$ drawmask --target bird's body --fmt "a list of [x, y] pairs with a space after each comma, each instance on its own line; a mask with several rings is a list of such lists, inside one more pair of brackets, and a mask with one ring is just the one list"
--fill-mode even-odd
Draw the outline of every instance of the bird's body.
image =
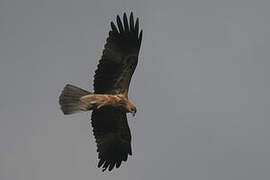
[[128, 125], [126, 113], [132, 113], [134, 116], [136, 112], [136, 108], [128, 99], [128, 92], [130, 81], [138, 62], [138, 58], [142, 37], [142, 30], [139, 34], [139, 26], [138, 17], [134, 24], [133, 14], [131, 12], [129, 22], [126, 15], [124, 12], [123, 20], [123, 24], [119, 16], [117, 16], [117, 28], [113, 22], [111, 22], [111, 30], [107, 39], [103, 53], [97, 69], [95, 73], [94, 86], [94, 93], [89, 92], [78, 87], [69, 84], [65, 86], [60, 96], [59, 101], [62, 110], [64, 114], [72, 114], [78, 112], [92, 110], [92, 122], [93, 132], [96, 139], [97, 146], [97, 150], [99, 154], [99, 160], [98, 167], [103, 167], [103, 170], [111, 170], [115, 167], [119, 167], [122, 161], [126, 161], [128, 156], [132, 154], [131, 147], [131, 134]]
[[114, 107], [130, 113], [136, 113], [136, 108], [124, 95], [120, 94], [113, 95], [105, 94], [90, 94], [80, 98], [80, 108], [82, 111], [86, 111], [90, 110], [99, 109], [106, 106]]

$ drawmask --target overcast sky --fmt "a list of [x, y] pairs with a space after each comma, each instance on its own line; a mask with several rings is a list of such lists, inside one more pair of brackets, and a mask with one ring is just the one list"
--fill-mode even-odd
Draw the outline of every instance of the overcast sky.
[[[0, 180], [100, 180], [105, 179], [116, 180], [162, 180], [166, 179], [197, 180], [268, 180], [270, 176], [270, 54], [270, 1], [260, 0], [128, 0], [0, 0]], [[131, 83], [129, 98], [137, 107], [138, 111], [135, 118], [129, 117], [129, 123], [132, 133], [132, 141], [133, 155], [120, 168], [110, 172], [103, 172], [97, 168], [97, 153], [91, 126], [89, 126], [91, 112], [67, 116], [62, 115], [58, 103], [58, 96], [66, 83], [71, 83], [92, 91], [93, 75], [110, 27], [110, 21], [115, 20], [117, 14], [134, 12], [134, 16], [139, 17], [144, 33], [139, 62]]]

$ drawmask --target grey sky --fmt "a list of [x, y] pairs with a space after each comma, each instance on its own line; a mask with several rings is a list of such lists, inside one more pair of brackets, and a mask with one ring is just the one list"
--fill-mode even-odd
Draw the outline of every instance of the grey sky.
[[[270, 80], [270, 34], [270, 2], [266, 0], [183, 0], [136, 0], [106, 0], [0, 0], [0, 6], [0, 176], [1, 180], [95, 179], [161, 180], [165, 179], [202, 180], [268, 180], [270, 176]], [[89, 126], [90, 112], [65, 117], [59, 109], [58, 100], [59, 93], [67, 82], [92, 90], [93, 75], [112, 21], [117, 15], [132, 11], [140, 19], [144, 34], [139, 62], [131, 84], [130, 98], [137, 107], [138, 112], [135, 118], [129, 117], [129, 123], [132, 133], [133, 156], [116, 171], [103, 173], [97, 167], [97, 154], [92, 130]]]

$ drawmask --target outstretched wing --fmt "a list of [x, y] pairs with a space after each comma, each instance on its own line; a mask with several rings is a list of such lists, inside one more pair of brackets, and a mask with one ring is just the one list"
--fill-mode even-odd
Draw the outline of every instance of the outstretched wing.
[[109, 37], [107, 39], [101, 60], [99, 62], [95, 75], [94, 83], [94, 87], [95, 93], [104, 94], [115, 94], [124, 93], [126, 96], [128, 91], [130, 81], [138, 62], [138, 56], [140, 48], [142, 37], [142, 29], [139, 34], [139, 22], [138, 17], [134, 25], [133, 13], [131, 12], [129, 22], [125, 13], [123, 14], [123, 23], [118, 15], [117, 18], [117, 26], [111, 21], [111, 29], [109, 33]]
[[[142, 30], [139, 34], [139, 23], [138, 18], [134, 24], [133, 14], [131, 13], [128, 21], [126, 14], [124, 12], [123, 19], [123, 24], [119, 16], [117, 16], [117, 26], [111, 21], [111, 30], [107, 39], [101, 60], [99, 62], [94, 81], [94, 89], [96, 94], [117, 94], [122, 93], [127, 96], [130, 81], [138, 62], [138, 58], [142, 37]], [[112, 107], [107, 106], [93, 111], [92, 114], [92, 123], [94, 135], [96, 139], [99, 160], [98, 167], [102, 167], [104, 171], [105, 169], [111, 170], [115, 167], [119, 167], [123, 161], [126, 161], [128, 156], [132, 154], [131, 149], [131, 135], [127, 120], [126, 113], [125, 111]]]
[[115, 108], [107, 106], [92, 112], [92, 123], [94, 135], [96, 139], [98, 155], [99, 159], [98, 167], [102, 167], [104, 172], [108, 168], [109, 172], [115, 167], [119, 167], [122, 161], [126, 161], [128, 156], [128, 155], [132, 155], [131, 148], [131, 135], [129, 127], [127, 121], [126, 113], [125, 112]]

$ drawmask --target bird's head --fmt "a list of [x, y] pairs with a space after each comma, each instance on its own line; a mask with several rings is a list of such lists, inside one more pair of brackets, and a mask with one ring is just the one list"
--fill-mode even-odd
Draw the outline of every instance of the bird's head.
[[136, 115], [137, 110], [135, 106], [132, 108], [131, 107], [131, 111], [130, 111], [133, 117]]
[[127, 111], [132, 114], [133, 118], [134, 117], [137, 111], [136, 107], [132, 104], [130, 103], [129, 103], [126, 108], [127, 108]]

